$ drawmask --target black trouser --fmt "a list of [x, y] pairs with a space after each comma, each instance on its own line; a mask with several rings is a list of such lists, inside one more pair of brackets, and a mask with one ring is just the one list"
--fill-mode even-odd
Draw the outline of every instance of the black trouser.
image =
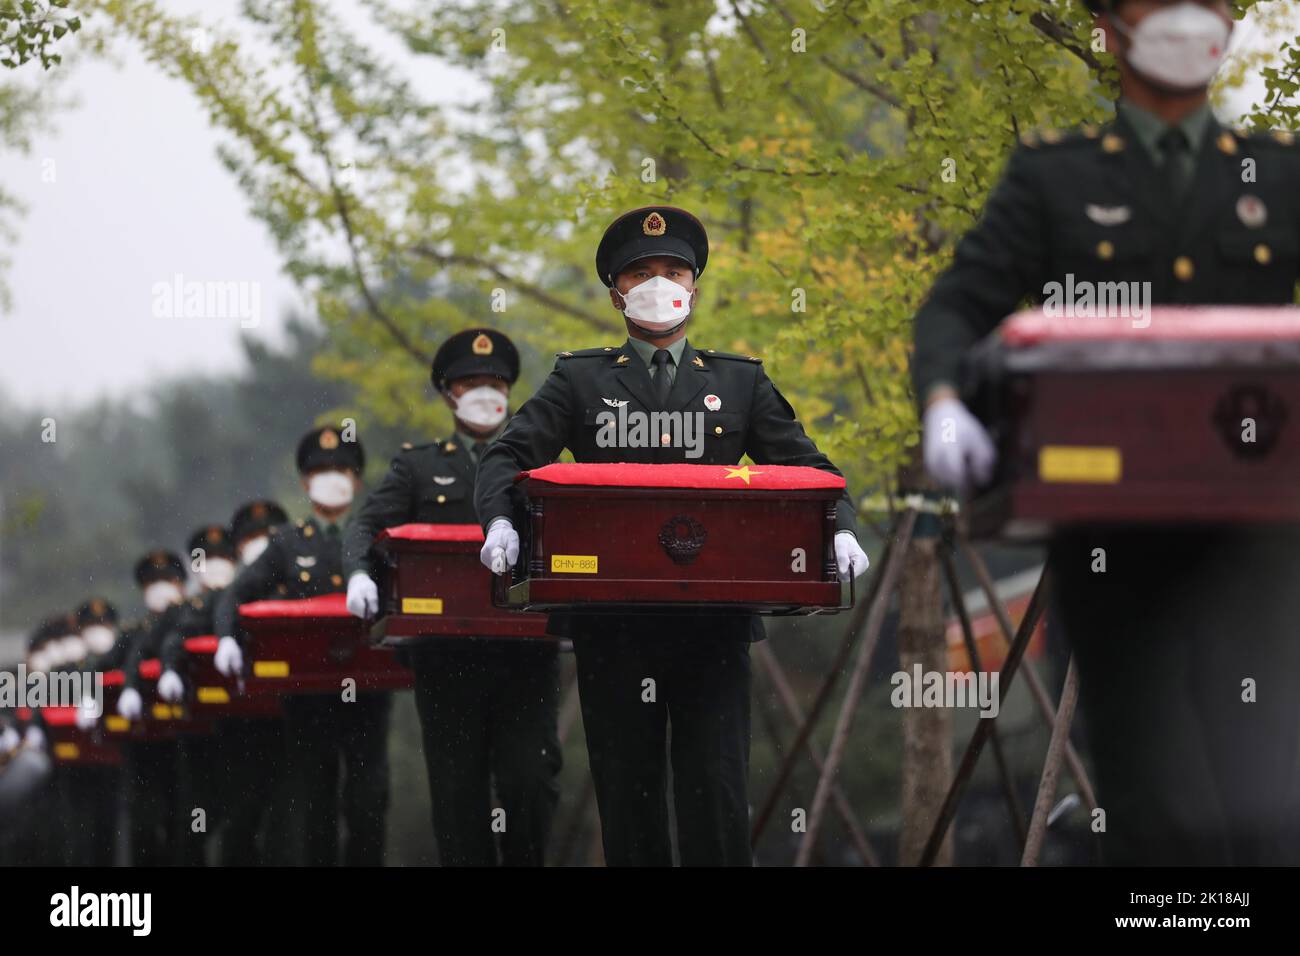
[[593, 615], [576, 623], [572, 632], [590, 764], [600, 813], [606, 864], [671, 866], [672, 858], [667, 801], [668, 727], [671, 722], [671, 765], [680, 862], [684, 865], [750, 865], [747, 787], [750, 732], [750, 682], [749, 641], [730, 628], [720, 637], [719, 618], [674, 616], [629, 618]]
[[383, 865], [389, 791], [388, 732], [392, 695], [385, 693], [358, 693], [355, 702], [345, 702], [338, 693], [286, 696], [284, 703], [290, 773], [290, 811], [299, 836], [299, 862], [310, 867], [338, 865], [338, 844], [340, 759], [343, 764], [342, 816], [348, 832], [343, 858], [346, 865]]
[[134, 741], [124, 744], [127, 808], [129, 824], [131, 866], [171, 865], [174, 861], [175, 837], [177, 814], [176, 788], [177, 784], [178, 746], [175, 740], [146, 742]]
[[[287, 758], [283, 720], [279, 718], [236, 718], [225, 718], [217, 725], [220, 744], [222, 825], [221, 840], [221, 862], [223, 866], [285, 865], [291, 862], [289, 826], [275, 817], [275, 807], [284, 800]], [[264, 830], [264, 848], [260, 849], [258, 839]]]
[[[1106, 827], [1100, 838], [1105, 862], [1121, 865], [1276, 864], [1296, 862], [1297, 836], [1294, 783], [1300, 713], [1300, 534], [1269, 530], [1180, 532], [1080, 534], [1060, 539], [1051, 548], [1059, 612], [1079, 666], [1081, 697]], [[1105, 548], [1107, 572], [1093, 573], [1093, 548]], [[1254, 702], [1245, 701], [1245, 681], [1254, 681]]]
[[[207, 864], [206, 848], [217, 833], [225, 812], [220, 783], [221, 762], [224, 755], [220, 738], [213, 734], [185, 734], [178, 739], [178, 748], [180, 772], [178, 776], [175, 862], [181, 865], [202, 866]], [[202, 810], [202, 830], [196, 830], [198, 822], [196, 811]]]
[[70, 765], [57, 769], [64, 777], [67, 798], [63, 818], [68, 840], [67, 862], [72, 865], [101, 867], [114, 866], [118, 834], [118, 797], [121, 780], [121, 768], [110, 766]]
[[[409, 650], [430, 791], [433, 826], [442, 866], [496, 866], [499, 835], [500, 863], [507, 866], [540, 866], [544, 864], [546, 843], [559, 794], [557, 779], [563, 760], [557, 734], [559, 679], [557, 645], [516, 640], [432, 639]], [[492, 816], [491, 789], [494, 782], [503, 815]]]

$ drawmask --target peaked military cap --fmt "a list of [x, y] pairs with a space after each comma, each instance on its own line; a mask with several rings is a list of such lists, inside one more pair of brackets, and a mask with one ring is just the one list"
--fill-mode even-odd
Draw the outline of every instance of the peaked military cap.
[[598, 246], [595, 260], [597, 273], [604, 285], [612, 287], [614, 278], [631, 263], [639, 259], [659, 255], [673, 256], [684, 260], [691, 265], [697, 277], [704, 271], [708, 256], [708, 241], [706, 232], [700, 220], [685, 210], [668, 206], [646, 206], [624, 213], [608, 226]]
[[207, 525], [198, 529], [191, 534], [187, 544], [187, 551], [190, 555], [197, 549], [202, 549], [206, 557], [224, 557], [232, 559], [237, 558], [234, 540], [230, 530], [220, 525]]
[[431, 380], [435, 388], [441, 391], [445, 390], [449, 382], [458, 378], [481, 374], [494, 375], [512, 384], [518, 379], [520, 365], [519, 353], [509, 337], [494, 329], [484, 327], [464, 330], [449, 337], [438, 349], [431, 366]]
[[76, 613], [78, 627], [82, 629], [92, 625], [116, 626], [118, 619], [118, 613], [115, 607], [105, 599], [98, 597], [94, 597], [85, 601], [77, 608]]
[[289, 520], [286, 511], [277, 503], [267, 499], [257, 499], [241, 505], [234, 514], [231, 520], [231, 535], [234, 542], [238, 545], [248, 538], [257, 535], [271, 527], [285, 523]]
[[298, 471], [303, 474], [320, 469], [354, 469], [359, 475], [364, 469], [365, 459], [363, 447], [358, 437], [350, 441], [344, 439], [343, 430], [333, 426], [326, 426], [309, 431], [299, 442], [296, 457]]
[[185, 566], [181, 558], [173, 552], [161, 549], [156, 549], [146, 554], [137, 561], [134, 570], [135, 581], [140, 588], [160, 580], [177, 580], [184, 582], [187, 576]]

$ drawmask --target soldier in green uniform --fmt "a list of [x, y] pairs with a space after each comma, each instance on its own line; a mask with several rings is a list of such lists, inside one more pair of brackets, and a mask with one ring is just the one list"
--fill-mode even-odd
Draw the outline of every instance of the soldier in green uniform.
[[[124, 743], [126, 801], [132, 866], [169, 865], [177, 861], [178, 844], [175, 838], [180, 809], [177, 800], [178, 743], [174, 740], [130, 741]], [[180, 557], [172, 551], [154, 550], [140, 558], [133, 571], [147, 611], [143, 618], [123, 630], [125, 684], [117, 702], [118, 715], [135, 722], [143, 717], [143, 700], [140, 690], [139, 666], [144, 660], [159, 657], [162, 638], [175, 623], [184, 600], [186, 569]]]
[[[960, 399], [960, 365], [967, 350], [1027, 298], [1044, 297], [1049, 283], [1149, 282], [1153, 304], [1293, 304], [1300, 270], [1300, 153], [1290, 132], [1253, 135], [1223, 128], [1209, 111], [1207, 87], [1224, 55], [1232, 22], [1227, 2], [1092, 1], [1090, 5], [1120, 66], [1121, 92], [1114, 120], [1103, 128], [1028, 136], [1013, 154], [978, 223], [964, 238], [915, 319], [914, 383], [923, 411], [923, 456], [933, 477], [947, 485], [966, 489], [989, 481], [995, 461], [994, 444]], [[1300, 615], [1300, 591], [1292, 567], [1300, 540], [1291, 530], [1187, 526], [1160, 532], [1098, 527], [1058, 536], [1049, 549], [1056, 582], [1055, 601], [1079, 667], [1082, 700], [1104, 816], [1103, 857], [1114, 864], [1232, 864], [1288, 861], [1296, 850], [1290, 784], [1300, 726], [1300, 645], [1293, 632]], [[1242, 681], [1258, 681], [1258, 701], [1242, 701]], [[1106, 573], [1092, 572], [1094, 548], [1106, 553]]]
[[[556, 644], [523, 639], [431, 638], [404, 651], [415, 676], [415, 696], [421, 725], [434, 828], [442, 866], [498, 864], [498, 848], [492, 828], [491, 792], [493, 784], [506, 816], [499, 846], [500, 864], [542, 866], [551, 821], [557, 801], [561, 752], [557, 735], [558, 659]], [[519, 375], [519, 354], [508, 337], [492, 329], [474, 328], [453, 335], [438, 349], [432, 364], [432, 382], [454, 413], [456, 432], [451, 438], [417, 446], [406, 445], [350, 523], [345, 536], [344, 565], [348, 577], [349, 609], [360, 617], [374, 616], [379, 602], [370, 544], [381, 529], [411, 522], [477, 524], [473, 494], [478, 463], [486, 447], [506, 426], [509, 389]]]
[[[219, 524], [204, 525], [192, 533], [187, 545], [192, 570], [201, 590], [185, 602], [160, 641], [160, 658], [163, 669], [157, 685], [158, 696], [164, 701], [176, 703], [185, 697], [184, 673], [186, 657], [184, 645], [185, 638], [212, 634], [212, 616], [216, 598], [234, 579], [238, 559], [234, 541], [228, 529]], [[179, 798], [178, 843], [180, 860], [188, 865], [206, 865], [207, 845], [218, 832], [225, 813], [222, 763], [227, 751], [217, 733], [185, 734], [178, 742], [180, 765], [178, 771], [182, 789]], [[195, 810], [203, 810], [203, 828], [196, 831], [193, 816]]]
[[[226, 717], [217, 722], [217, 756], [222, 866], [252, 866], [291, 863], [291, 846], [287, 834], [287, 789], [285, 723], [281, 717]], [[255, 562], [268, 545], [271, 529], [289, 521], [289, 516], [276, 502], [256, 499], [239, 506], [230, 519], [230, 540], [238, 559], [237, 572]], [[164, 663], [187, 680], [187, 657], [183, 650], [186, 636], [216, 633], [216, 591], [186, 613], [177, 631], [164, 646]]]
[[[120, 768], [111, 766], [87, 766], [79, 769], [75, 793], [77, 808], [75, 812], [73, 858], [75, 865], [110, 866], [116, 862], [116, 849], [120, 840], [119, 821], [122, 774]], [[109, 602], [101, 597], [92, 597], [83, 602], [75, 613], [80, 636], [85, 645], [86, 655], [81, 664], [82, 673], [88, 676], [123, 667], [126, 648], [120, 638], [117, 609]], [[78, 710], [77, 726], [91, 732], [98, 726], [102, 702], [86, 700]]]
[[[810, 466], [840, 474], [805, 433], [792, 408], [765, 373], [759, 358], [698, 349], [685, 338], [709, 250], [705, 229], [695, 216], [674, 207], [652, 206], [626, 212], [607, 228], [596, 252], [596, 271], [615, 308], [624, 314], [629, 338], [620, 345], [561, 352], [548, 379], [518, 412], [481, 460], [474, 504], [486, 531], [483, 562], [499, 574], [518, 559], [519, 537], [513, 526], [519, 503], [511, 496], [516, 472], [552, 463], [566, 446], [578, 462], [619, 462], [735, 464], [746, 454], [756, 463]], [[575, 612], [551, 615], [550, 631], [573, 639], [590, 763], [599, 807], [606, 861], [611, 865], [671, 865], [672, 857], [667, 808], [668, 724], [671, 719], [671, 763], [680, 861], [688, 865], [749, 865], [747, 776], [749, 751], [750, 641], [763, 637], [761, 621], [755, 615], [625, 615]], [[600, 433], [603, 413], [626, 402], [627, 413], [697, 412], [704, 416], [703, 447], [695, 458], [664, 435], [649, 447], [621, 447]], [[838, 504], [835, 547], [840, 574], [865, 570], [868, 561], [856, 541], [853, 509], [847, 492]], [[657, 701], [642, 702], [642, 681], [656, 681]]]
[[[338, 693], [288, 695], [284, 700], [293, 820], [300, 829], [300, 861], [308, 866], [333, 866], [339, 862], [339, 763], [345, 764], [341, 810], [349, 836], [342, 856], [347, 865], [382, 865], [384, 857], [385, 825], [389, 794], [387, 744], [391, 697], [387, 692], [358, 692], [355, 702], [342, 699], [342, 687]], [[243, 570], [218, 599], [213, 623], [220, 640], [214, 664], [225, 674], [241, 671], [245, 654], [236, 636], [239, 605], [255, 600], [273, 598], [301, 599], [344, 590], [341, 522], [346, 517], [360, 483], [365, 458], [361, 443], [347, 430], [326, 426], [312, 430], [300, 441], [295, 459], [313, 514], [305, 520], [272, 528], [265, 551]]]

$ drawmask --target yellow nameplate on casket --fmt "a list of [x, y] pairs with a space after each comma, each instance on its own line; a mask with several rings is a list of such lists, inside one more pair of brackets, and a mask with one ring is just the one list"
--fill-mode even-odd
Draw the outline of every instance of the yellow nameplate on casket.
[[592, 555], [571, 555], [553, 554], [551, 560], [551, 573], [597, 573], [598, 567], [598, 556]]
[[54, 751], [56, 758], [66, 760], [75, 760], [79, 755], [79, 748], [76, 744], [68, 742], [64, 742], [55, 744]]
[[196, 694], [198, 702], [204, 704], [226, 704], [230, 703], [230, 697], [228, 691], [222, 687], [198, 687]]
[[164, 703], [155, 703], [152, 709], [152, 716], [157, 720], [167, 720], [181, 717], [182, 713], [181, 708], [177, 705], [172, 705]]
[[287, 661], [255, 661], [253, 668], [254, 676], [261, 678], [283, 678], [289, 675], [289, 665]]
[[1044, 482], [1070, 482], [1115, 483], [1120, 480], [1122, 459], [1120, 449], [1116, 447], [1084, 446], [1043, 446], [1039, 452], [1039, 479]]
[[403, 614], [426, 614], [439, 615], [443, 613], [443, 600], [439, 598], [402, 598], [401, 608]]
[[127, 719], [118, 715], [109, 715], [105, 717], [105, 725], [108, 730], [114, 732], [124, 732], [128, 730], [131, 722]]

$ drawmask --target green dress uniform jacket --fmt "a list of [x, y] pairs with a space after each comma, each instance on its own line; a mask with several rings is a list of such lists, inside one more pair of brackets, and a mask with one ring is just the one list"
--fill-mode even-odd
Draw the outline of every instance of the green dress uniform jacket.
[[[1187, 527], [1164, 529], [1088, 527], [1056, 535], [1049, 549], [1056, 582], [1052, 621], [1062, 624], [1079, 667], [1081, 698], [1106, 826], [1100, 837], [1103, 856], [1109, 863], [1186, 865], [1294, 862], [1296, 841], [1291, 783], [1300, 726], [1300, 643], [1293, 638], [1300, 611], [1300, 577], [1294, 570], [1300, 534], [1285, 528]], [[921, 400], [938, 383], [960, 384], [962, 361], [969, 348], [1026, 300], [1043, 296], [1048, 282], [1149, 283], [1152, 304], [1294, 304], [1300, 262], [1300, 152], [1291, 133], [1249, 135], [1209, 122], [1194, 149], [1195, 164], [1186, 193], [1177, 195], [1140, 132], [1125, 118], [1128, 106], [1105, 128], [1031, 136], [1014, 152], [977, 225], [958, 244], [953, 261], [915, 317], [914, 382]], [[1258, 701], [1242, 701], [1244, 680], [1258, 681]], [[1097, 547], [1106, 552], [1106, 573], [1092, 571]]]
[[[749, 642], [763, 636], [758, 615], [680, 613], [645, 615], [569, 612], [550, 615], [549, 631], [573, 638], [589, 757], [600, 814], [606, 863], [613, 865], [671, 865], [673, 857], [667, 802], [667, 755], [670, 748], [680, 861], [685, 865], [749, 865], [747, 778], [750, 730]], [[500, 515], [521, 526], [521, 504], [512, 485], [516, 472], [549, 464], [567, 447], [577, 462], [693, 463], [734, 466], [746, 454], [756, 463], [809, 466], [840, 474], [805, 433], [793, 410], [754, 357], [697, 349], [687, 341], [675, 364], [676, 374], [661, 407], [645, 359], [631, 344], [560, 353], [550, 377], [520, 409], [480, 462], [476, 510], [485, 528]], [[702, 454], [687, 459], [685, 447], [605, 447], [597, 438], [604, 416], [622, 402], [629, 412], [700, 412], [704, 421]], [[856, 523], [847, 491], [837, 506], [837, 528], [852, 531]], [[655, 700], [641, 698], [646, 678], [655, 680]]]
[[[445, 866], [541, 866], [544, 862], [546, 845], [559, 793], [557, 778], [563, 761], [558, 736], [558, 656], [555, 642], [501, 638], [434, 638], [398, 650], [403, 662], [412, 667], [440, 863]], [[473, 497], [477, 470], [474, 443], [460, 433], [451, 439], [404, 447], [347, 525], [344, 547], [345, 576], [361, 571], [377, 576], [371, 542], [382, 529], [408, 523], [477, 523]], [[506, 827], [499, 840], [492, 834], [491, 795], [494, 787], [505, 813]], [[478, 456], [490, 445], [482, 440]]]

